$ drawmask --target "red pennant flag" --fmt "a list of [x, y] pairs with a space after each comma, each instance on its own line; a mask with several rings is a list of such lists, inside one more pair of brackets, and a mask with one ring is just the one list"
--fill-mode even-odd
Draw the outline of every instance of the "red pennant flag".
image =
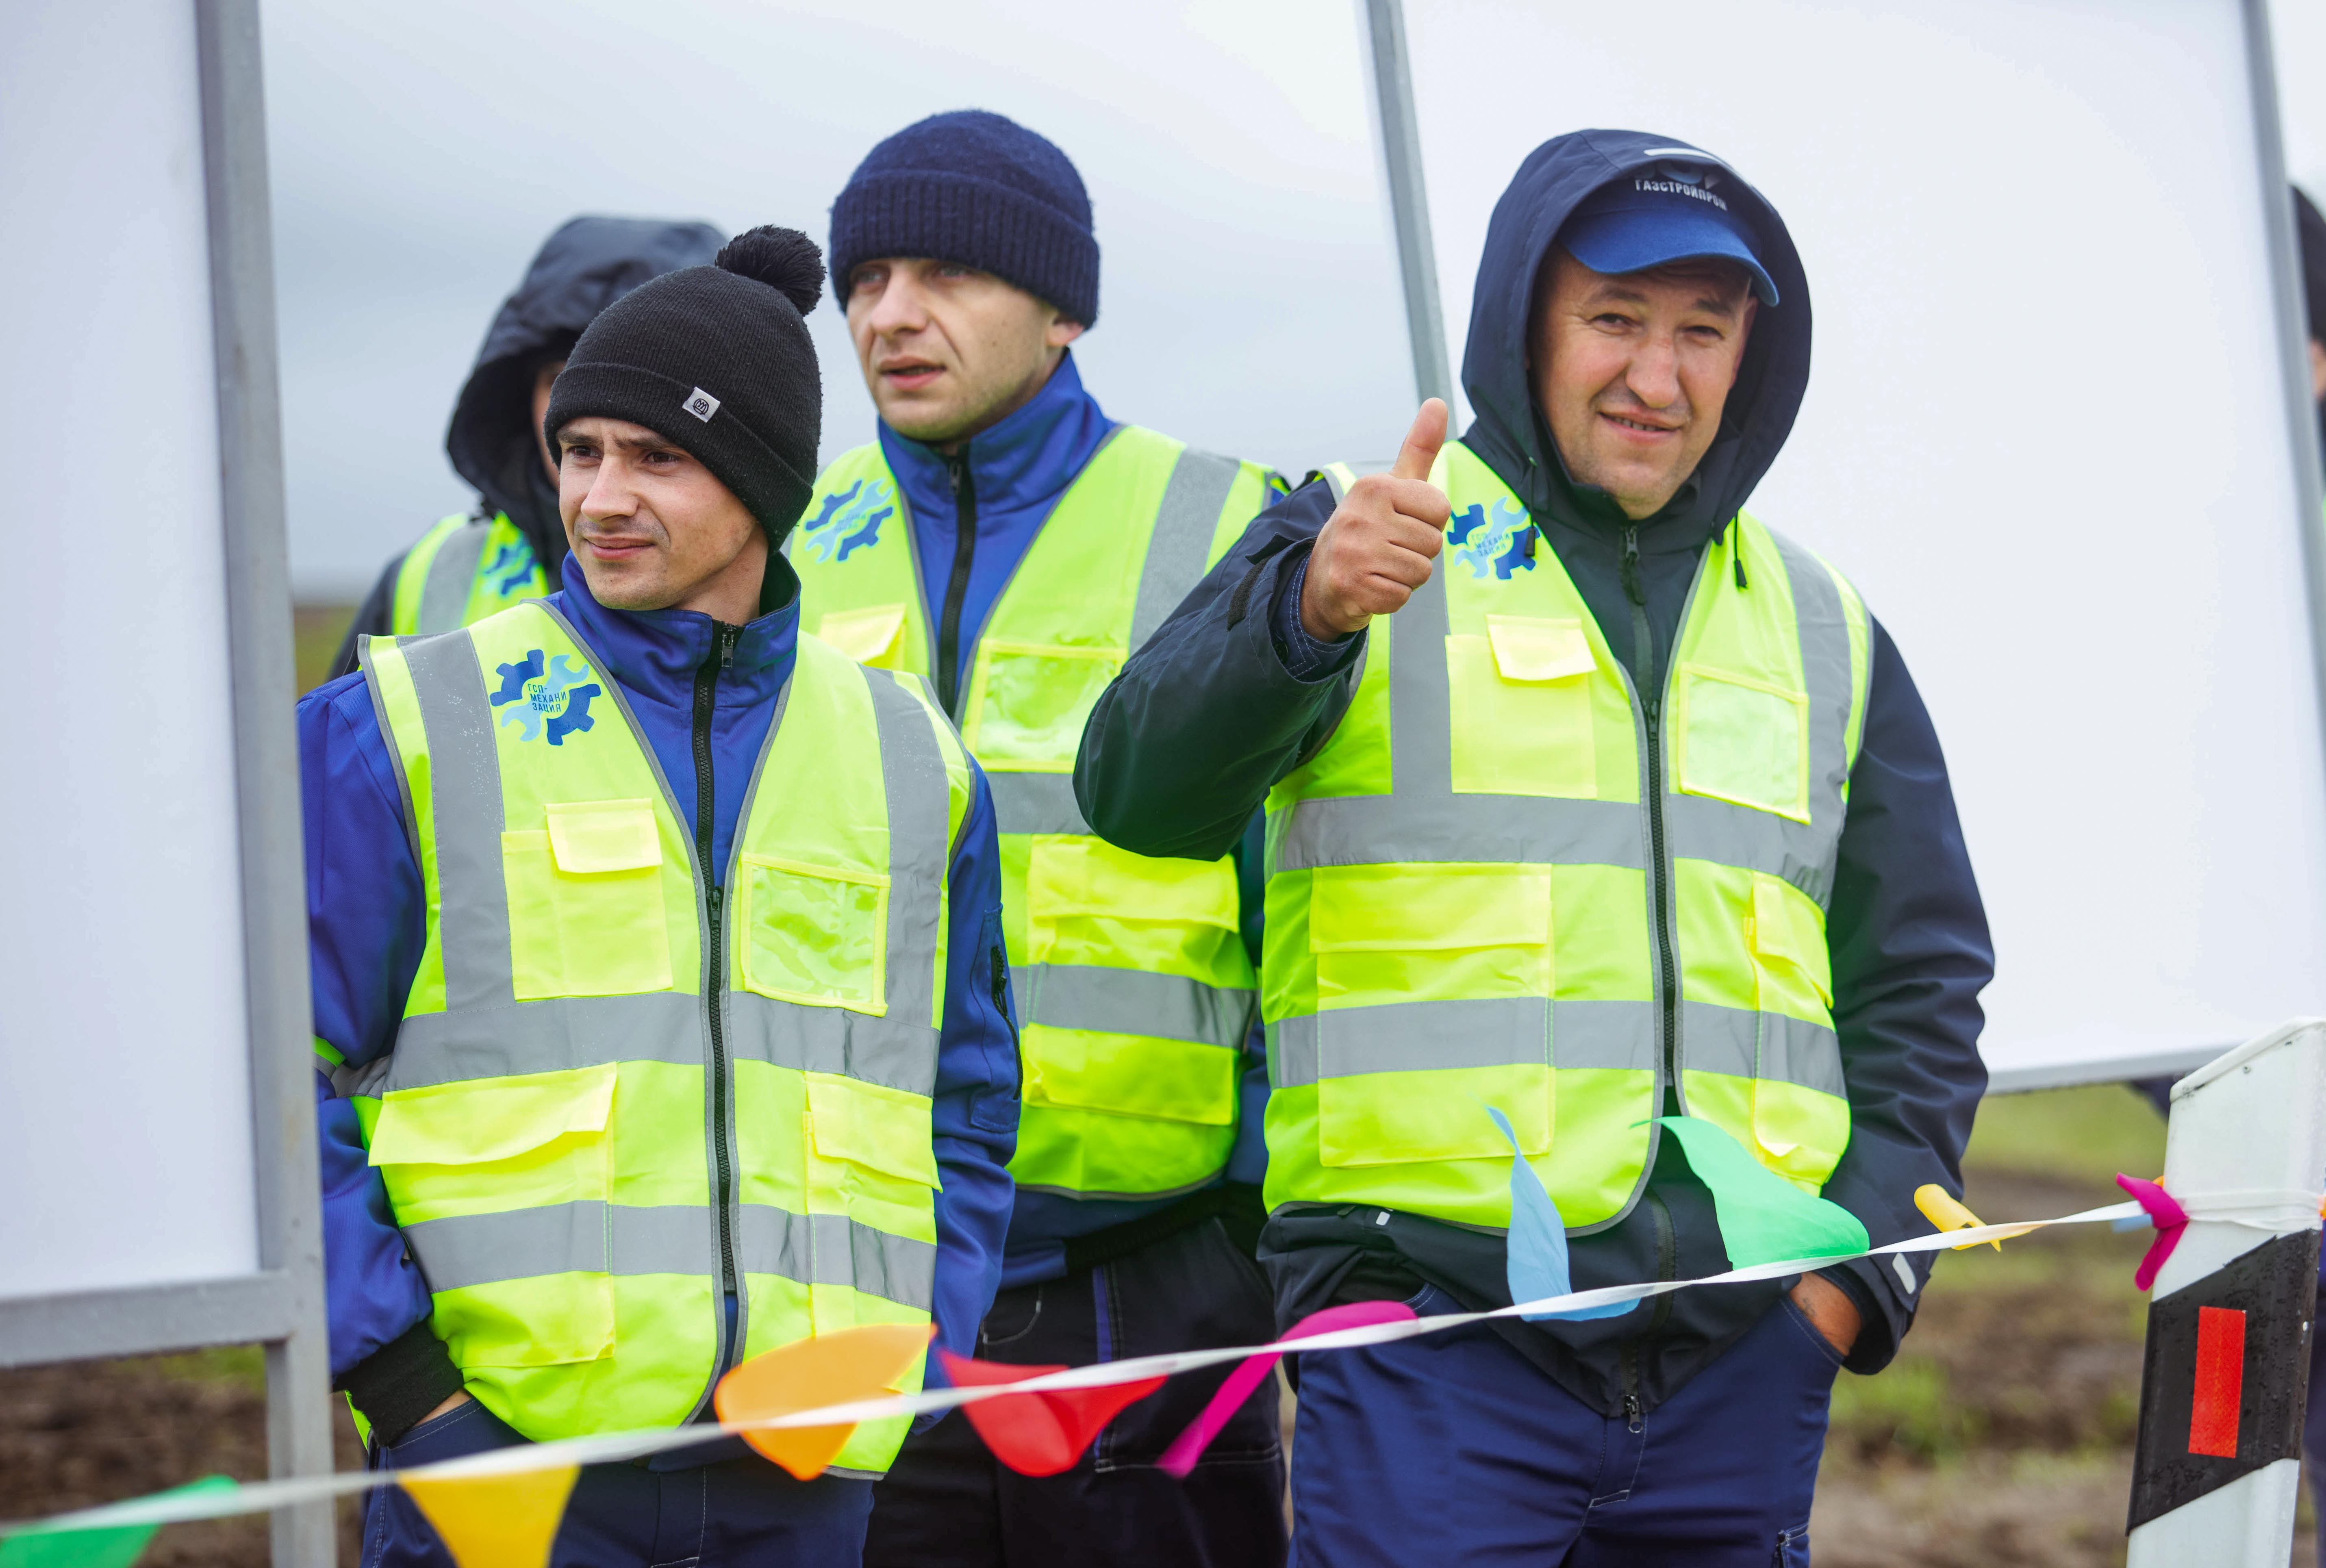
[[[1056, 1475], [1072, 1468], [1100, 1431], [1124, 1408], [1161, 1387], [1167, 1378], [1159, 1376], [1116, 1385], [1086, 1388], [1049, 1390], [986, 1399], [963, 1406], [963, 1412], [996, 1457], [1018, 1473], [1032, 1476]], [[938, 1354], [953, 1383], [963, 1387], [1007, 1384], [1067, 1369], [1062, 1366], [1027, 1366], [993, 1363], [956, 1356], [941, 1349]]]

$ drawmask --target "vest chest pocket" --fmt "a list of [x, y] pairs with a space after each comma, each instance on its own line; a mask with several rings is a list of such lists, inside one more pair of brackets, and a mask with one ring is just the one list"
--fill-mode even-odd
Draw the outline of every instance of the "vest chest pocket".
[[983, 765], [1028, 771], [1071, 772], [1088, 714], [1127, 656], [1126, 648], [1031, 645], [987, 641], [981, 645], [963, 729], [963, 741]]
[[1808, 802], [1809, 751], [1808, 699], [1806, 693], [1693, 664], [1681, 664], [1674, 681], [1674, 779], [1679, 792], [1718, 799], [1805, 822], [1810, 821]]
[[887, 876], [821, 867], [747, 853], [741, 856], [737, 915], [740, 967], [745, 988], [759, 995], [810, 1006], [840, 1007], [873, 1016], [885, 1016], [885, 955], [889, 883]]
[[1579, 619], [1486, 616], [1486, 636], [1449, 636], [1446, 640], [1451, 728], [1452, 789], [1457, 792], [1591, 798], [1598, 792], [1589, 684], [1597, 662]]
[[508, 905], [513, 991], [516, 1000], [630, 994], [671, 988], [669, 938], [661, 883], [662, 855], [657, 821], [649, 801], [632, 799], [546, 804], [546, 830], [505, 832], [500, 836]]

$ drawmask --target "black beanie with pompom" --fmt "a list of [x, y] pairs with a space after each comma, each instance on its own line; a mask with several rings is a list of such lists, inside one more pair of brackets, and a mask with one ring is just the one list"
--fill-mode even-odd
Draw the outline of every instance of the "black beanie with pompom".
[[578, 418], [611, 417], [644, 425], [703, 463], [752, 513], [774, 543], [780, 543], [805, 507], [816, 467], [821, 420], [821, 383], [816, 354], [802, 317], [815, 307], [825, 277], [821, 254], [812, 239], [795, 230], [764, 225], [730, 239], [711, 265], [683, 269], [649, 281], [600, 313], [582, 334], [552, 390], [544, 429], [554, 452], [559, 430]]

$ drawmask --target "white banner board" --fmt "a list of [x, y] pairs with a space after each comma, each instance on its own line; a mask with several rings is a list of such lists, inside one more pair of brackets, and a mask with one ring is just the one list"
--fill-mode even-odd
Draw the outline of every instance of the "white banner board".
[[0, 58], [0, 210], [22, 216], [0, 253], [0, 427], [15, 432], [23, 458], [12, 477], [10, 605], [0, 619], [0, 666], [11, 671], [10, 759], [0, 784], [0, 1299], [249, 1275], [260, 1267], [222, 531], [218, 395], [193, 8], [154, 0], [95, 0], [15, 12]]
[[1749, 506], [1756, 516], [1821, 551], [1854, 579], [1904, 655], [1942, 740], [1998, 955], [1984, 1052], [2000, 1084], [2070, 1081], [2225, 1048], [2287, 1016], [2326, 1012], [2326, 806], [2316, 675], [2295, 478], [2243, 21], [2234, 0], [1667, 0], [1654, 14], [1655, 49], [1594, 7], [1409, 0], [1406, 22], [1450, 353], [1458, 368], [1476, 262], [1492, 206], [1526, 152], [1561, 131], [1600, 125], [1661, 132], [1723, 156], [1782, 212], [1803, 256], [1818, 323], [1810, 391], [1788, 447]]

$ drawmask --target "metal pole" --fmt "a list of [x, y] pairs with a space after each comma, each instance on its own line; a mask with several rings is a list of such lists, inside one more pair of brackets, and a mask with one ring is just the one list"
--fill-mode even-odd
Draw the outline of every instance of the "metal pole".
[[[297, 763], [290, 709], [294, 691], [259, 21], [256, 0], [194, 0], [200, 67], [219, 433], [221, 492], [235, 740], [261, 1266], [286, 1281], [288, 1331], [266, 1346], [270, 1472], [275, 1476], [329, 1473], [333, 1464], [317, 1155], [310, 1081], [313, 1069]], [[337, 1554], [332, 1508], [321, 1502], [275, 1513], [271, 1554], [278, 1568], [331, 1568]]]
[[1378, 121], [1400, 264], [1418, 398], [1440, 397], [1452, 406], [1454, 384], [1449, 366], [1430, 228], [1401, 0], [1364, 0]]
[[2306, 344], [2310, 336], [2301, 283], [2301, 267], [2282, 139], [2280, 109], [2267, 0], [2240, 0], [2270, 267], [2282, 382], [2294, 466], [2296, 514], [2293, 521], [2302, 533], [2322, 742], [2326, 744], [2326, 534], [2321, 534], [2326, 500], [2321, 498], [2319, 407], [2313, 396]]
[[2282, 1568], [2288, 1559], [2301, 1482], [2301, 1449], [2320, 1247], [2315, 1196], [2326, 1164], [2326, 1021], [2302, 1018], [2246, 1044], [2173, 1086], [2163, 1183], [2169, 1193], [2249, 1193], [2264, 1202], [2284, 1192], [2266, 1229], [2223, 1220], [2192, 1220], [2154, 1281], [2149, 1310], [2129, 1526], [2127, 1568], [2179, 1568], [2200, 1563], [2222, 1568]]

